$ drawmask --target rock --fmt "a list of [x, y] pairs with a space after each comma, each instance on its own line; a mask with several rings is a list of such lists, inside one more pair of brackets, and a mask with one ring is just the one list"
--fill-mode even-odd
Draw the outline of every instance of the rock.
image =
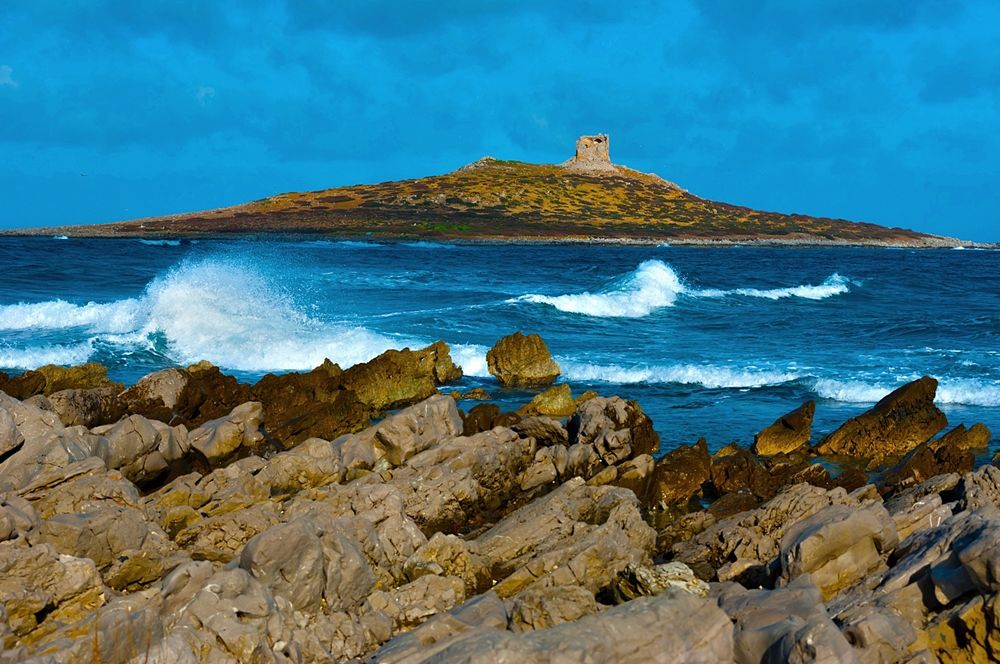
[[139, 551], [144, 550], [161, 555], [168, 553], [172, 548], [165, 534], [157, 525], [149, 523], [144, 514], [135, 508], [123, 507], [107, 507], [98, 511], [80, 514], [57, 514], [46, 520], [40, 527], [40, 540], [52, 545], [62, 554], [91, 559], [100, 569], [107, 569], [118, 556], [127, 551]]
[[947, 418], [933, 403], [938, 382], [933, 378], [924, 377], [899, 388], [881, 400], [870, 410], [850, 420], [822, 440], [816, 451], [823, 455], [840, 455], [868, 459], [870, 468], [879, 465], [887, 459], [900, 456], [931, 438], [947, 425]]
[[616, 477], [612, 482], [617, 486], [631, 490], [638, 498], [643, 499], [648, 495], [656, 463], [651, 455], [644, 454], [621, 463], [617, 467]]
[[286, 597], [296, 609], [313, 613], [319, 610], [326, 583], [324, 551], [318, 530], [310, 520], [298, 519], [290, 522], [271, 527], [250, 539], [239, 556], [239, 565], [255, 578], [272, 589], [274, 593]]
[[[574, 622], [517, 634], [489, 628], [474, 630], [424, 658], [418, 655], [411, 662], [465, 662], [471, 664], [501, 661], [520, 662], [594, 662], [655, 661], [703, 664], [733, 661], [733, 627], [728, 617], [711, 601], [683, 593], [668, 593], [659, 596], [638, 599]], [[382, 661], [376, 652], [373, 661]]]
[[748, 488], [743, 487], [734, 492], [725, 494], [711, 504], [707, 511], [718, 519], [723, 519], [756, 508], [760, 503], [760, 499]]
[[370, 595], [366, 601], [366, 609], [383, 613], [391, 617], [397, 630], [410, 628], [421, 623], [434, 614], [449, 610], [465, 601], [465, 588], [461, 580], [455, 577], [427, 575], [419, 577], [414, 581], [392, 590], [385, 591], [377, 590]]
[[476, 540], [477, 550], [491, 570], [492, 579], [504, 579], [493, 588], [500, 597], [510, 597], [530, 587], [546, 587], [571, 584], [580, 585], [594, 593], [610, 584], [629, 563], [647, 563], [655, 542], [655, 532], [643, 521], [634, 493], [616, 487], [587, 485], [579, 478], [569, 480], [547, 495], [515, 511]]
[[727, 584], [717, 589], [719, 607], [734, 620], [735, 661], [740, 664], [799, 662], [859, 662], [850, 644], [827, 614], [820, 591], [805, 574], [783, 588], [772, 590], [747, 590], [735, 584]]
[[940, 662], [978, 662], [997, 661], [1000, 655], [1000, 596], [993, 594], [987, 597], [976, 597], [937, 616], [927, 629], [928, 638], [931, 647]]
[[399, 466], [416, 454], [445, 439], [462, 435], [463, 422], [453, 398], [438, 394], [387, 418], [374, 428], [374, 441], [377, 449], [393, 466]]
[[24, 438], [17, 426], [14, 416], [11, 412], [0, 403], [0, 458], [15, 449], [21, 446], [24, 442]]
[[591, 445], [605, 464], [612, 465], [635, 456], [654, 453], [659, 448], [659, 437], [654, 430], [652, 423], [636, 402], [613, 397], [609, 398], [595, 397], [581, 404], [567, 426], [571, 443]]
[[773, 456], [777, 454], [793, 452], [808, 444], [810, 437], [812, 423], [815, 412], [815, 402], [811, 400], [806, 402], [796, 409], [780, 418], [756, 435], [752, 451], [756, 454], [762, 456]]
[[52, 393], [48, 398], [53, 410], [65, 426], [81, 425], [90, 428], [117, 421], [125, 412], [124, 406], [118, 399], [119, 390], [117, 386], [111, 386], [88, 389], [68, 389]]
[[518, 595], [511, 601], [510, 616], [510, 629], [514, 632], [525, 632], [552, 627], [561, 624], [575, 621], [585, 616], [598, 613], [598, 605], [592, 592], [578, 585], [566, 585], [539, 589], [530, 589]]
[[1000, 526], [1000, 510], [991, 505], [972, 511], [961, 512], [946, 519], [938, 525], [915, 532], [897, 548], [894, 554], [895, 564], [883, 578], [879, 587], [881, 593], [898, 592], [908, 586], [917, 588], [931, 606], [945, 607], [972, 594], [991, 594], [1000, 591]]
[[717, 494], [722, 494], [735, 492], [745, 488], [760, 500], [768, 500], [776, 495], [779, 487], [779, 479], [766, 470], [763, 466], [750, 452], [742, 449], [738, 452], [720, 459], [713, 459], [711, 467], [711, 479], [712, 487]]
[[[103, 462], [108, 456], [107, 440], [102, 437], [91, 433], [83, 427], [63, 428], [53, 413], [44, 413], [53, 419], [58, 428], [46, 430], [41, 428], [43, 420], [29, 421], [19, 421], [18, 428], [26, 440], [16, 451], [11, 451], [0, 464], [0, 491], [19, 490], [29, 486], [41, 476], [47, 474], [61, 475], [61, 471], [75, 462], [96, 456]], [[21, 404], [23, 408], [20, 413], [15, 413], [16, 418], [27, 413], [29, 418], [33, 407], [28, 404]], [[28, 433], [37, 424], [42, 432], [36, 436]]]
[[971, 450], [962, 447], [962, 441], [958, 435], [937, 444], [923, 443], [919, 445], [883, 474], [879, 484], [881, 493], [889, 494], [923, 482], [935, 476], [951, 473], [968, 473], [972, 471], [976, 456]]
[[346, 388], [355, 392], [359, 401], [377, 411], [401, 407], [421, 401], [437, 393], [437, 386], [456, 380], [462, 376], [461, 368], [455, 365], [451, 359], [449, 347], [441, 340], [425, 348], [415, 351], [404, 349], [400, 351], [389, 350], [368, 362], [350, 367], [340, 376], [341, 384]]
[[[968, 510], [988, 506], [1000, 507], [1000, 467], [992, 465], [985, 465], [974, 472], [965, 474], [956, 484], [961, 494], [961, 509]], [[954, 486], [947, 486], [945, 490], [952, 489]]]
[[109, 468], [120, 469], [124, 475], [134, 482], [142, 482], [158, 476], [166, 470], [171, 462], [179, 461], [185, 457], [190, 448], [187, 430], [182, 426], [173, 428], [160, 421], [148, 419], [139, 415], [131, 415], [114, 424], [95, 428], [93, 432], [107, 439], [108, 449], [107, 464]]
[[480, 404], [470, 409], [468, 413], [463, 415], [463, 435], [470, 436], [493, 429], [498, 426], [505, 427], [512, 426], [521, 420], [520, 416], [515, 413], [502, 413], [496, 404]]
[[706, 440], [702, 437], [696, 444], [688, 446], [680, 446], [669, 452], [656, 462], [651, 482], [649, 502], [654, 505], [678, 505], [702, 493], [702, 486], [711, 479], [712, 460], [709, 455]]
[[47, 396], [59, 391], [67, 389], [85, 389], [111, 387], [119, 391], [122, 389], [122, 384], [113, 382], [108, 378], [107, 369], [104, 365], [94, 362], [68, 367], [53, 365], [45, 365], [35, 370], [46, 378], [44, 393]]
[[44, 390], [46, 379], [42, 374], [36, 371], [26, 371], [19, 375], [12, 377], [7, 375], [6, 373], [0, 372], [0, 391], [14, 399], [21, 401], [38, 394], [42, 394]]
[[881, 503], [871, 503], [860, 508], [843, 505], [831, 505], [796, 523], [787, 530], [780, 542], [781, 579], [787, 582], [808, 572], [827, 600], [863, 577], [882, 563], [883, 559], [899, 543], [894, 521]]
[[508, 387], [527, 387], [550, 385], [560, 373], [559, 365], [553, 360], [545, 343], [537, 334], [522, 335], [519, 331], [499, 340], [487, 354], [487, 361], [489, 373], [497, 378], [501, 385]]
[[453, 391], [451, 395], [456, 401], [461, 400], [477, 400], [486, 401], [492, 399], [492, 397], [484, 388], [474, 388], [464, 393], [457, 390]]
[[200, 427], [190, 432], [188, 439], [191, 448], [201, 453], [208, 462], [214, 464], [221, 462], [238, 451], [253, 451], [264, 439], [260, 431], [263, 415], [262, 403], [256, 402], [249, 402], [236, 407], [228, 416], [207, 422]]
[[317, 438], [310, 438], [291, 450], [280, 453], [270, 458], [257, 475], [257, 479], [270, 489], [272, 495], [291, 494], [305, 489], [342, 481], [347, 470], [342, 457], [342, 446]]
[[75, 623], [101, 606], [106, 600], [106, 589], [93, 561], [59, 554], [52, 546], [45, 544], [26, 546], [17, 539], [0, 543], [0, 605], [6, 610], [6, 622], [13, 634], [24, 643], [33, 643], [63, 624]]
[[937, 439], [930, 441], [929, 445], [934, 452], [945, 447], [953, 447], [960, 450], [966, 451], [979, 450], [988, 448], [992, 435], [990, 430], [982, 423], [977, 423], [967, 429], [962, 423], [944, 435]]
[[836, 619], [846, 639], [853, 647], [858, 659], [865, 663], [904, 661], [909, 662], [921, 661], [916, 657], [910, 656], [917, 641], [917, 631], [900, 614], [890, 609], [871, 603], [864, 603], [850, 608], [837, 614]]
[[477, 633], [479, 629], [506, 630], [508, 623], [508, 615], [504, 603], [492, 592], [486, 592], [449, 611], [436, 614], [421, 625], [397, 636], [383, 646], [375, 653], [364, 659], [367, 664], [378, 662], [384, 664], [427, 661], [433, 659], [437, 653], [469, 636]]
[[240, 383], [234, 378], [221, 373], [219, 369], [207, 362], [202, 362], [183, 369], [171, 368], [148, 374], [118, 397], [125, 405], [127, 412], [175, 425], [182, 424], [190, 428], [195, 428], [210, 420], [223, 417], [240, 404], [254, 400], [249, 386]]
[[164, 629], [169, 633], [180, 633], [185, 643], [197, 654], [200, 661], [283, 662], [295, 661], [283, 656], [283, 645], [292, 633], [292, 607], [286, 600], [274, 597], [270, 590], [241, 568], [214, 571], [204, 563], [190, 563], [180, 567], [165, 578], [162, 584]]
[[518, 409], [517, 413], [523, 417], [541, 415], [555, 417], [565, 417], [573, 414], [576, 409], [576, 405], [572, 398], [570, 386], [565, 384], [554, 386], [538, 394], [527, 404]]
[[524, 418], [508, 426], [524, 438], [534, 438], [538, 444], [544, 446], [559, 445], [565, 447], [569, 445], [569, 434], [559, 421], [549, 417], [537, 416], [532, 416]]
[[454, 535], [446, 535], [440, 532], [435, 534], [406, 560], [403, 570], [407, 578], [412, 581], [422, 576], [430, 574], [435, 575], [457, 577], [463, 581], [467, 592], [472, 593], [486, 581], [486, 574], [479, 556], [471, 551], [468, 543]]
[[709, 589], [708, 584], [698, 578], [688, 566], [678, 561], [654, 566], [630, 564], [620, 572], [612, 588], [616, 603], [634, 600], [639, 597], [658, 595], [672, 588], [701, 597], [707, 597]]
[[328, 361], [307, 373], [291, 373], [279, 375], [268, 374], [252, 387], [253, 398], [261, 402], [264, 410], [264, 419], [268, 434], [287, 448], [314, 437], [332, 441], [340, 436], [361, 430], [368, 425], [372, 412], [371, 407], [360, 402], [355, 392], [342, 388], [341, 369]]
[[[675, 542], [672, 547], [673, 557], [697, 571], [700, 577], [723, 581], [738, 580], [748, 586], [770, 585], [777, 571], [778, 544], [793, 525], [833, 504], [859, 506], [859, 501], [841, 488], [826, 490], [803, 483], [785, 489], [774, 498], [758, 508], [712, 523], [686, 541]], [[702, 570], [711, 570], [706, 576]]]
[[193, 559], [229, 563], [247, 542], [255, 536], [278, 524], [280, 520], [277, 510], [271, 502], [255, 503], [249, 507], [195, 520], [192, 524], [180, 530], [174, 537], [174, 541], [188, 552]]

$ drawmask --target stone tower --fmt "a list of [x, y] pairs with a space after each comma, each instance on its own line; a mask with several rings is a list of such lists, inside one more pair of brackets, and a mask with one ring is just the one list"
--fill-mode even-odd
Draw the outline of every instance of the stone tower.
[[605, 134], [597, 134], [599, 135], [583, 136], [577, 139], [575, 156], [562, 164], [565, 169], [589, 173], [616, 173], [620, 170], [611, 163], [609, 151], [609, 137]]
[[604, 163], [610, 164], [609, 145], [609, 137], [605, 134], [590, 136], [582, 136], [577, 140], [574, 161], [579, 162]]

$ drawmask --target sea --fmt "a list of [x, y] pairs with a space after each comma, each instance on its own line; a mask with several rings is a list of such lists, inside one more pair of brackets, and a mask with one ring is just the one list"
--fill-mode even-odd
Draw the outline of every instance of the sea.
[[485, 355], [498, 339], [517, 330], [542, 335], [576, 396], [588, 390], [638, 400], [662, 438], [661, 453], [705, 436], [712, 451], [732, 442], [750, 444], [755, 433], [809, 398], [817, 401], [814, 440], [870, 407], [896, 387], [927, 374], [940, 380], [936, 401], [952, 424], [983, 422], [994, 432], [993, 448], [1000, 447], [1000, 256], [995, 250], [566, 244], [518, 244], [343, 241], [310, 238], [226, 239], [88, 239], [61, 237], [0, 237], [0, 370], [12, 373], [50, 363], [66, 365], [95, 361], [108, 365], [110, 376], [129, 385], [151, 371], [207, 360], [243, 380], [254, 381], [266, 373], [308, 370], [328, 358], [344, 367], [371, 359], [389, 348], [420, 347], [440, 339], [446, 341], [466, 377], [445, 391], [483, 388], [506, 410], [527, 402], [536, 391], [502, 389], [488, 373]]

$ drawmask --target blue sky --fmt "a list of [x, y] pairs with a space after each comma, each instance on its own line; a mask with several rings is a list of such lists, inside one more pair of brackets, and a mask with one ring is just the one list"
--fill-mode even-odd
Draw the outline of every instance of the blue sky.
[[731, 0], [526, 2], [497, 0], [322, 2], [318, 0], [225, 1], [9, 0], [0, 15], [0, 227], [99, 222], [223, 206], [281, 192], [420, 176], [449, 171], [484, 155], [538, 162], [560, 162], [571, 154], [577, 134], [608, 132], [614, 161], [656, 173], [704, 197], [769, 210], [841, 217], [987, 241], [1000, 241], [1000, 3], [995, 1]]

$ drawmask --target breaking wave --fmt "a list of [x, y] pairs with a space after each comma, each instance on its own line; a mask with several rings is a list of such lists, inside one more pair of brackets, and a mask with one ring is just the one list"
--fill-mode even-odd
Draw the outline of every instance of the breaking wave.
[[633, 271], [616, 280], [600, 291], [559, 295], [527, 294], [513, 299], [508, 302], [528, 302], [550, 305], [561, 311], [596, 317], [616, 317], [639, 318], [647, 316], [660, 309], [673, 306], [680, 295], [697, 298], [716, 298], [734, 296], [752, 297], [774, 300], [792, 297], [814, 300], [820, 300], [849, 292], [852, 283], [850, 279], [834, 273], [818, 285], [807, 284], [773, 289], [743, 288], [725, 290], [719, 289], [698, 289], [688, 286], [672, 267], [660, 260], [652, 259], [643, 262]]

